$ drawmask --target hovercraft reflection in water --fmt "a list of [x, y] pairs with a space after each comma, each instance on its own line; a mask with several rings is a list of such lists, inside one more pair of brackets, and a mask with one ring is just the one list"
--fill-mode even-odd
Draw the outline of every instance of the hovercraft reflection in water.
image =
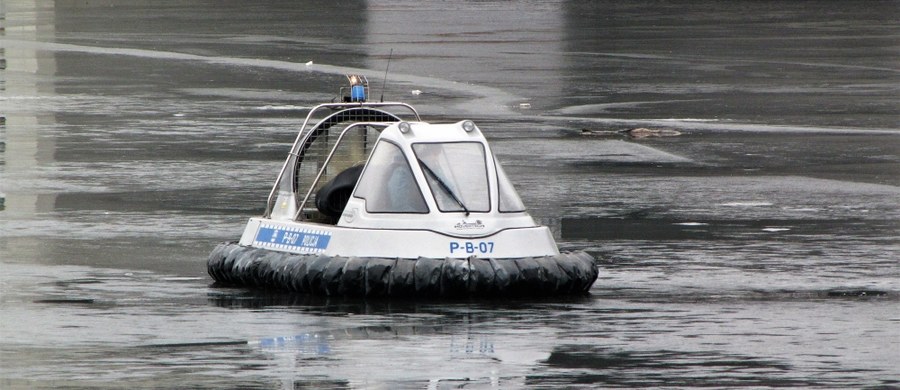
[[[288, 290], [321, 295], [394, 296], [450, 296], [579, 294], [586, 293], [599, 275], [594, 259], [584, 252], [560, 253], [548, 228], [537, 225], [528, 213], [478, 127], [471, 120], [448, 124], [423, 123], [415, 109], [404, 103], [366, 103], [367, 83], [362, 76], [350, 76], [352, 93], [341, 103], [321, 104], [310, 111], [269, 196], [265, 216], [250, 219], [239, 242], [219, 244], [208, 259], [208, 273], [220, 284]], [[307, 127], [315, 117], [317, 124]]]

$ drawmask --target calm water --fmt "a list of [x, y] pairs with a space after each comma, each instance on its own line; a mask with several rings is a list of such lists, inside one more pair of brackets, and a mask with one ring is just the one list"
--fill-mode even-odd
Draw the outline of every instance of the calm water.
[[[1, 3], [0, 69], [0, 197], [0, 388], [303, 388], [798, 387], [843, 388], [900, 387], [900, 28], [897, 2], [694, 2], [688, 5], [651, 2], [338, 2], [269, 2], [262, 4], [231, 1], [80, 2], [7, 0]], [[562, 249], [584, 249], [601, 259], [601, 275], [588, 297], [544, 300], [400, 301], [329, 299], [214, 288], [205, 272], [205, 257], [216, 243], [238, 238], [248, 217], [258, 215], [306, 107], [332, 99], [347, 72], [364, 72], [379, 95], [389, 51], [393, 50], [384, 98], [407, 101], [432, 121], [475, 119], [485, 131], [533, 215], [553, 228]], [[635, 138], [618, 132], [640, 126], [678, 136]]]

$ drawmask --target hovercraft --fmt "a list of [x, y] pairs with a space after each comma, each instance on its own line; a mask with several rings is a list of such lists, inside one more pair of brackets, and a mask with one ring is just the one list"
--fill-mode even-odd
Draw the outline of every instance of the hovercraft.
[[350, 75], [350, 88], [341, 88], [341, 102], [318, 105], [310, 110], [270, 193], [263, 217], [250, 218], [239, 242], [219, 244], [208, 257], [208, 272], [219, 285], [283, 290], [316, 295], [418, 297], [552, 295], [585, 294], [597, 278], [598, 268], [593, 258], [584, 252], [560, 253], [549, 228], [535, 224], [477, 125], [469, 120], [445, 124], [424, 123], [413, 106], [398, 102], [367, 102], [368, 84], [364, 76]]

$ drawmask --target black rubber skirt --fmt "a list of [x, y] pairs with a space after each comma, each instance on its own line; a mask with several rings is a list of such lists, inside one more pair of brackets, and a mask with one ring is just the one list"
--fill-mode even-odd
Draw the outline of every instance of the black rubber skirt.
[[599, 271], [593, 257], [584, 252], [564, 253], [554, 256], [507, 259], [477, 258], [421, 258], [415, 259], [360, 257], [348, 257], [293, 254], [243, 246], [236, 243], [221, 243], [213, 250], [208, 259], [208, 272], [219, 285], [279, 290], [326, 296], [380, 296], [413, 298], [422, 297], [509, 296], [541, 296], [586, 294], [598, 276]]

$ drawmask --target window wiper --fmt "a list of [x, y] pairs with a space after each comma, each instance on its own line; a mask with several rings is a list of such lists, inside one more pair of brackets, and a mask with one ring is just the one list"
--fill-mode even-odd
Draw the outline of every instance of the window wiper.
[[422, 159], [416, 158], [419, 164], [427, 174], [431, 175], [439, 185], [443, 191], [450, 195], [450, 197], [465, 211], [467, 218], [470, 214], [470, 211], [463, 203], [460, 199], [449, 187]]

